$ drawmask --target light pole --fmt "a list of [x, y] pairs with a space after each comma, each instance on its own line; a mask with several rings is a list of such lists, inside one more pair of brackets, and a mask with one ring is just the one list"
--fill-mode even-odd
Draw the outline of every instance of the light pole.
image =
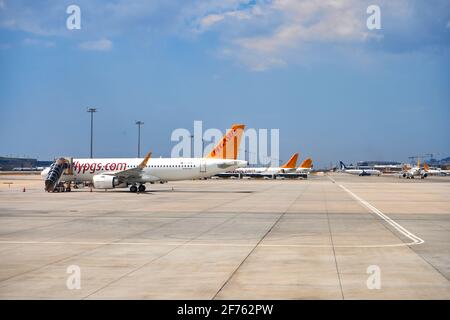
[[194, 157], [194, 145], [193, 143], [194, 135], [190, 135], [191, 140], [190, 149], [191, 149], [190, 151], [190, 155], [193, 159]]
[[145, 124], [144, 123], [143, 121], [135, 121], [136, 125], [138, 125], [138, 159], [140, 156], [140, 135], [141, 125]]
[[97, 110], [96, 108], [89, 108], [88, 107], [87, 112], [91, 113], [91, 128], [90, 145], [90, 158], [93, 158], [93, 114], [98, 111]]
[[204, 142], [205, 142], [202, 136], [202, 143], [201, 156], [203, 159], [204, 155]]

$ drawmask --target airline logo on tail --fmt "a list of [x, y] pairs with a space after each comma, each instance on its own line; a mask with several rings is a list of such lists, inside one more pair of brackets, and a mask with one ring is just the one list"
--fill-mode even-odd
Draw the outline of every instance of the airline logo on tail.
[[341, 170], [345, 170], [346, 168], [345, 164], [341, 161], [340, 162]]
[[297, 161], [299, 153], [295, 153], [285, 164], [280, 167], [283, 168], [295, 168], [296, 166]]
[[245, 125], [241, 124], [234, 124], [227, 132], [220, 142], [218, 143], [207, 157], [207, 158], [226, 159], [232, 159], [236, 160], [238, 155], [238, 150], [242, 136], [244, 132]]

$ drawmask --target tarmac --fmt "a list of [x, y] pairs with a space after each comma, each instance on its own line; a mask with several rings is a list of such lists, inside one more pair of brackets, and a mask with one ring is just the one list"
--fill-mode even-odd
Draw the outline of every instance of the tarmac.
[[323, 176], [312, 176], [306, 180], [216, 180], [172, 182], [162, 185], [147, 185], [148, 192], [136, 194], [123, 190], [90, 190], [86, 188], [64, 193], [45, 193], [39, 175], [0, 175], [0, 299], [450, 299], [450, 177], [430, 177], [426, 179], [405, 180], [393, 176], [361, 177], [331, 172]]

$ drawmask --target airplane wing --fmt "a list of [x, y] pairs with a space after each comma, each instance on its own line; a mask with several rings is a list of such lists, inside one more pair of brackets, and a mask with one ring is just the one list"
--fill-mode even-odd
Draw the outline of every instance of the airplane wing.
[[225, 178], [228, 177], [239, 177], [239, 173], [229, 172], [224, 172], [226, 173], [221, 173], [214, 175], [216, 176]]
[[116, 176], [119, 180], [120, 181], [129, 181], [129, 182], [141, 180], [142, 176], [143, 170], [147, 165], [148, 161], [149, 160], [151, 156], [151, 152], [149, 152], [143, 160], [137, 167], [125, 170], [118, 172], [106, 172], [102, 174]]

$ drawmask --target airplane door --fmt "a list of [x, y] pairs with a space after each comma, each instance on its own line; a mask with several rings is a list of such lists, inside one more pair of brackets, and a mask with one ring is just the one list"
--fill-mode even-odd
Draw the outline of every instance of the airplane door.
[[67, 165], [65, 167], [64, 173], [67, 175], [73, 175], [73, 158], [71, 157], [66, 157], [64, 158]]
[[205, 173], [207, 171], [206, 168], [206, 162], [204, 160], [200, 160], [200, 171], [201, 173]]

